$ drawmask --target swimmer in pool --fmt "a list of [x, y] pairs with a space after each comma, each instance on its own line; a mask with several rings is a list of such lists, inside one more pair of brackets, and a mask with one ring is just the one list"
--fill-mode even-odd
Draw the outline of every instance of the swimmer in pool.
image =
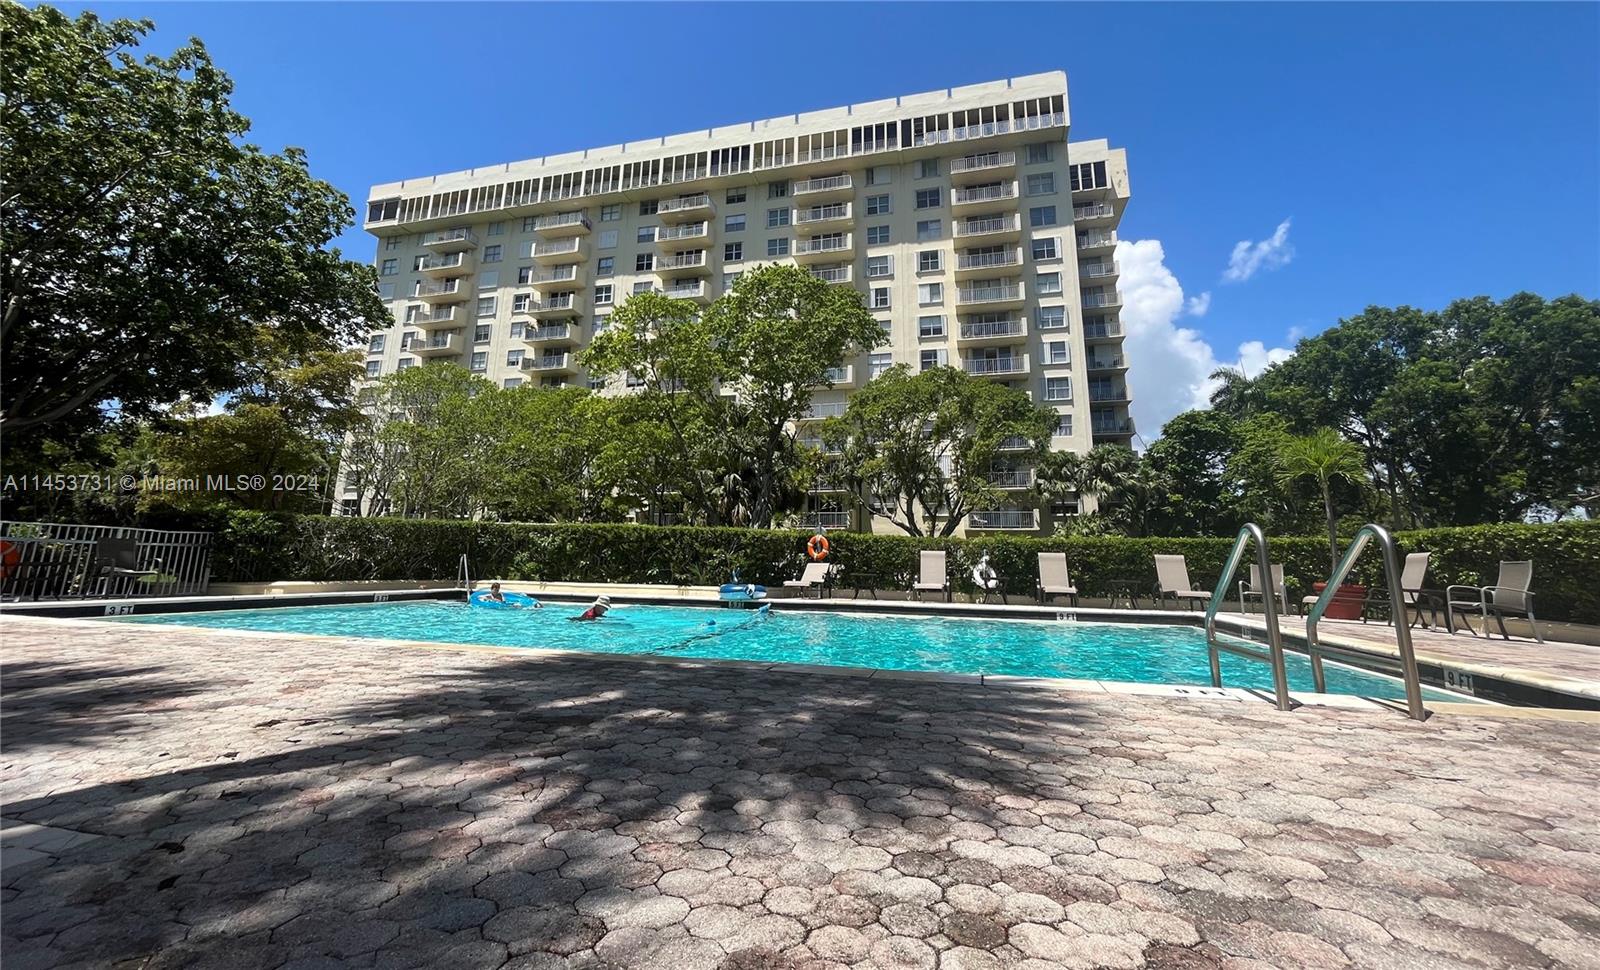
[[568, 618], [571, 622], [594, 621], [601, 619], [608, 611], [610, 607], [610, 598], [606, 595], [600, 595], [591, 606], [584, 611], [580, 616]]
[[501, 589], [501, 584], [498, 582], [492, 582], [487, 600], [499, 603], [506, 603], [506, 599]]

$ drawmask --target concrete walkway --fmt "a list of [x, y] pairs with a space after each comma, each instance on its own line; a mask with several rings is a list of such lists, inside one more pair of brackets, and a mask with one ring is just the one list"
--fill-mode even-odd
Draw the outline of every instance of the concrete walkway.
[[1259, 968], [1597, 967], [1600, 935], [1600, 728], [1593, 724], [1441, 714], [1422, 724], [1387, 713], [1309, 707], [1287, 715], [1262, 704], [848, 678], [703, 666], [538, 658], [503, 650], [404, 646], [7, 618], [0, 678], [2, 815], [33, 838], [35, 857], [5, 868], [0, 905], [5, 970], [52, 966], [582, 968], [1045, 970], [1052, 967]]

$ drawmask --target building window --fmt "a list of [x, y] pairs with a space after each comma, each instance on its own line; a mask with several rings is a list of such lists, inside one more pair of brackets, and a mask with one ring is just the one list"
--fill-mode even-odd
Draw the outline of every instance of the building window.
[[518, 268], [516, 281], [518, 286], [526, 286], [531, 284], [533, 271], [533, 266], [523, 266]]
[[471, 355], [470, 362], [470, 369], [475, 372], [483, 372], [487, 370], [487, 352], [476, 352]]
[[887, 287], [873, 287], [871, 290], [871, 308], [875, 310], [891, 308], [891, 290]]
[[868, 245], [882, 245], [889, 244], [891, 240], [891, 233], [890, 226], [886, 225], [879, 225], [877, 226], [868, 226], [866, 234], [866, 240]]
[[876, 353], [869, 356], [869, 380], [877, 378], [887, 371], [892, 365], [892, 353]]
[[507, 351], [506, 362], [506, 366], [516, 368], [520, 368], [525, 352], [526, 351], [522, 349]]
[[938, 159], [924, 159], [917, 162], [917, 178], [922, 178], [937, 177], [939, 173]]
[[654, 254], [650, 253], [641, 253], [636, 255], [636, 259], [635, 272], [648, 272], [653, 270], [654, 266]]
[[867, 278], [885, 278], [893, 275], [892, 262], [892, 256], [886, 255], [879, 255], [867, 257]]
[[482, 317], [495, 315], [496, 309], [496, 298], [492, 296], [488, 297], [480, 297], [477, 302], [477, 316]]
[[659, 200], [644, 200], [639, 203], [638, 211], [640, 216], [648, 216], [657, 214], [659, 207]]
[[868, 169], [866, 173], [866, 184], [870, 186], [887, 185], [891, 180], [891, 169], [887, 166], [876, 166]]
[[636, 242], [641, 243], [647, 243], [654, 242], [656, 238], [656, 227], [652, 226], [644, 226], [638, 228], [636, 234]]
[[944, 337], [946, 333], [945, 317], [941, 315], [929, 315], [918, 317], [919, 338], [933, 338]]
[[725, 243], [723, 258], [725, 262], [735, 262], [742, 261], [743, 255], [742, 242]]
[[503, 381], [503, 387], [506, 389], [514, 389], [520, 387], [523, 382], [523, 378], [505, 378]]
[[408, 369], [416, 365], [417, 361], [413, 358], [406, 357], [408, 358], [401, 358], [397, 363], [397, 371]]
[[1073, 429], [1073, 421], [1071, 413], [1058, 415], [1055, 431], [1055, 436], [1062, 437], [1071, 437]]
[[740, 204], [745, 202], [747, 198], [747, 190], [743, 187], [727, 190], [724, 201], [728, 204]]
[[385, 340], [385, 336], [381, 334], [375, 334], [370, 337], [369, 344], [369, 353], [379, 353], [384, 350]]
[[724, 291], [730, 291], [742, 274], [741, 272], [729, 272], [723, 274], [722, 285]]
[[366, 376], [369, 378], [376, 378], [380, 375], [381, 369], [381, 361], [377, 360], [370, 360], [366, 362]]
[[396, 258], [387, 258], [382, 261], [380, 271], [380, 276], [393, 276], [398, 274], [398, 262]]
[[773, 228], [784, 227], [790, 225], [791, 211], [788, 207], [781, 208], [769, 209], [767, 213], [767, 228]]
[[1026, 182], [1027, 195], [1032, 196], [1051, 194], [1055, 193], [1054, 172], [1028, 174]]
[[489, 342], [492, 338], [492, 327], [489, 325], [476, 325], [474, 332], [474, 343], [480, 343]]
[[945, 348], [922, 350], [919, 355], [920, 370], [925, 371], [944, 365], [947, 359]]
[[1038, 310], [1038, 326], [1041, 330], [1064, 329], [1068, 326], [1064, 306], [1041, 306]]
[[402, 237], [393, 236], [385, 238], [385, 251], [394, 251], [400, 248], [402, 241]]
[[610, 315], [600, 315], [593, 318], [592, 328], [593, 334], [597, 336], [609, 329], [610, 323]]
[[512, 310], [513, 314], [527, 313], [530, 309], [531, 299], [531, 294], [522, 293], [513, 295], [512, 300]]
[[1033, 207], [1029, 209], [1030, 226], [1036, 228], [1056, 225], [1056, 206], [1050, 206]]
[[923, 220], [918, 222], [916, 227], [917, 241], [921, 242], [941, 239], [941, 220], [935, 219], [933, 220]]
[[1062, 290], [1062, 281], [1061, 272], [1043, 273], [1037, 274], [1037, 291], [1039, 295], [1059, 294]]
[[1045, 341], [1046, 363], [1052, 365], [1063, 365], [1071, 362], [1069, 345], [1067, 341], [1060, 340]]
[[767, 240], [767, 245], [766, 252], [768, 257], [780, 257], [789, 255], [790, 249], [790, 239], [786, 237], [782, 238], [775, 238]]
[[892, 210], [892, 197], [888, 193], [866, 197], [866, 212], [868, 216], [889, 214]]
[[1059, 241], [1057, 237], [1036, 238], [1032, 242], [1032, 257], [1037, 262], [1055, 261], [1060, 259]]
[[529, 216], [522, 219], [521, 230], [524, 233], [533, 232], [536, 224], [536, 217]]
[[392, 283], [380, 283], [378, 286], [378, 292], [381, 299], [386, 300], [390, 300], [394, 298], [395, 290], [395, 285]]
[[942, 253], [937, 250], [926, 250], [918, 252], [918, 272], [937, 272], [942, 270]]
[[597, 275], [604, 276], [612, 275], [614, 272], [615, 257], [602, 257], [598, 259], [597, 268]]
[[920, 209], [935, 208], [941, 205], [941, 189], [934, 189], [917, 190], [915, 200], [915, 208]]
[[724, 232], [731, 232], [744, 231], [746, 224], [746, 216], [742, 214], [730, 214], [724, 217]]
[[487, 225], [486, 235], [491, 236], [499, 236], [504, 234], [505, 230], [505, 222], [492, 222]]
[[618, 230], [604, 230], [599, 233], [598, 244], [598, 248], [603, 250], [616, 248], [618, 244]]
[[611, 305], [613, 302], [613, 287], [610, 283], [595, 286], [593, 300], [595, 305], [600, 306]]
[[1105, 187], [1108, 183], [1106, 175], [1106, 165], [1104, 161], [1069, 166], [1071, 189], [1075, 191]]
[[[1076, 501], [1053, 502], [1050, 507], [1051, 515], [1058, 518], [1068, 517], [1078, 515], [1080, 511], [1080, 504]], [[1070, 428], [1067, 434], [1070, 435]]]
[[1052, 402], [1071, 401], [1072, 397], [1071, 377], [1046, 377], [1045, 382], [1045, 399]]
[[524, 322], [520, 321], [513, 321], [510, 326], [510, 336], [514, 339], [522, 339], [524, 335]]
[[638, 281], [633, 284], [631, 292], [635, 294], [650, 292], [653, 288], [652, 284], [648, 281]]
[[480, 291], [492, 291], [498, 288], [499, 273], [496, 269], [495, 271], [481, 271], [477, 280], [477, 289]]
[[769, 199], [782, 198], [788, 197], [789, 193], [789, 181], [776, 181], [768, 183], [768, 195]]
[[926, 283], [918, 285], [918, 299], [919, 305], [943, 304], [943, 290], [942, 283]]
[[606, 222], [619, 221], [621, 218], [621, 204], [610, 204], [601, 206], [600, 211], [600, 222]]
[[1026, 151], [1026, 164], [1032, 164], [1048, 163], [1052, 156], [1052, 145], [1047, 143], [1028, 144]]

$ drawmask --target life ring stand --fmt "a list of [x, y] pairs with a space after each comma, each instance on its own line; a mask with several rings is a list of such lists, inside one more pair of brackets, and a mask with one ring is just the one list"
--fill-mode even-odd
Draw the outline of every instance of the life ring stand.
[[829, 554], [831, 547], [829, 541], [825, 535], [819, 533], [811, 536], [807, 543], [806, 549], [809, 557], [812, 561], [824, 561]]

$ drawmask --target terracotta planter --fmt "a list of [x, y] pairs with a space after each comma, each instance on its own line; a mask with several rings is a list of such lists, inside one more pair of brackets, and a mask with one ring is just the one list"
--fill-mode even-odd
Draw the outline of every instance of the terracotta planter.
[[[1339, 587], [1324, 614], [1325, 619], [1357, 619], [1361, 617], [1363, 604], [1367, 596], [1368, 588], [1363, 585], [1346, 583]], [[1326, 583], [1319, 582], [1313, 584], [1313, 592], [1320, 596], [1326, 587]]]

